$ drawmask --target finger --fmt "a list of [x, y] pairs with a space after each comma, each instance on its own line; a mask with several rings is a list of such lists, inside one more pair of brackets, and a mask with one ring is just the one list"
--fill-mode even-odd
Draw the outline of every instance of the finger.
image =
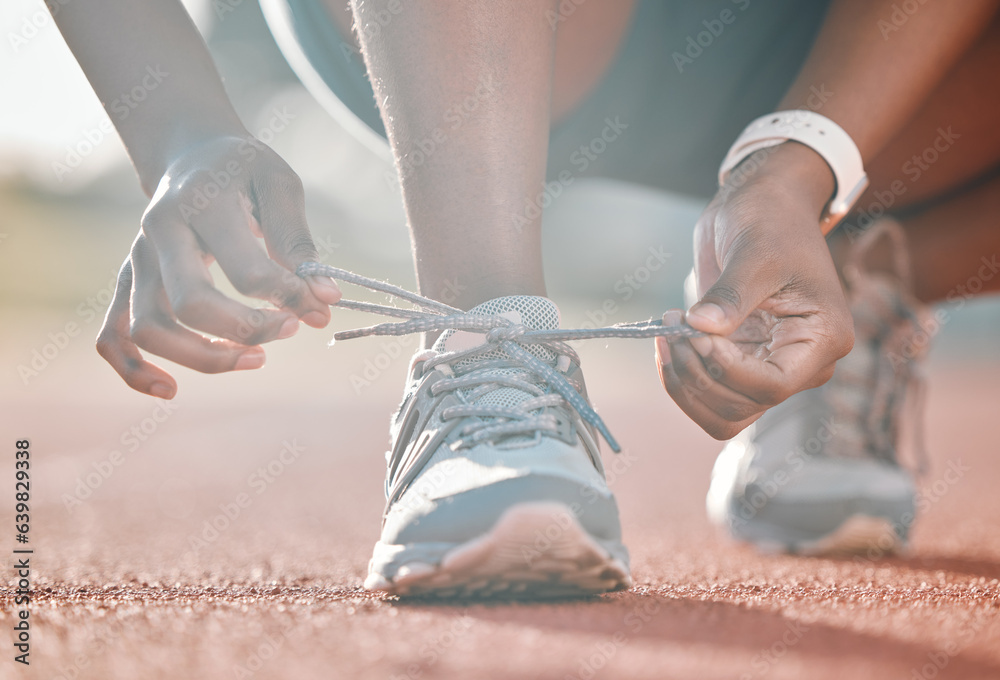
[[202, 250], [194, 233], [178, 216], [154, 210], [147, 212], [143, 219], [143, 233], [149, 238], [156, 253], [162, 282], [174, 316], [186, 326], [244, 345], [256, 345], [267, 341], [289, 337], [298, 330], [298, 319], [289, 312], [270, 309], [254, 309], [230, 299], [216, 289], [202, 258]]
[[[318, 254], [310, 233], [305, 214], [304, 190], [300, 178], [288, 167], [286, 172], [255, 173], [252, 179], [258, 219], [268, 252], [272, 258], [292, 273], [301, 263], [318, 260]], [[336, 283], [329, 277], [314, 276], [307, 279], [308, 286], [313, 295], [325, 305], [324, 311], [329, 316], [329, 305], [335, 305], [341, 298], [341, 293]]]
[[[797, 392], [821, 385], [832, 375], [836, 357], [822, 347], [824, 343], [809, 332], [806, 326], [790, 324], [786, 321], [779, 325], [766, 355], [746, 354], [727, 338], [712, 336], [692, 339], [690, 346], [698, 354], [706, 368], [718, 383], [731, 389], [766, 407], [778, 404]], [[791, 326], [791, 330], [782, 330], [780, 326]]]
[[731, 438], [737, 434], [760, 417], [761, 413], [756, 414], [744, 420], [737, 422], [727, 421], [714, 411], [701, 400], [697, 391], [690, 389], [674, 370], [673, 361], [660, 364], [661, 381], [664, 387], [674, 401], [681, 409], [687, 415], [713, 438], [723, 440]]
[[138, 347], [179, 364], [204, 373], [212, 373], [259, 368], [264, 365], [265, 357], [263, 349], [258, 346], [249, 347], [226, 340], [212, 340], [185, 328], [176, 322], [172, 315], [170, 305], [162, 283], [156, 255], [147, 243], [138, 243], [133, 252], [134, 281], [132, 296], [132, 317], [129, 329], [130, 336]]
[[176, 381], [164, 370], [145, 360], [132, 340], [129, 331], [129, 308], [132, 283], [132, 271], [130, 258], [127, 258], [119, 273], [116, 289], [96, 342], [96, 348], [100, 356], [105, 359], [130, 387], [142, 393], [164, 399], [171, 399], [176, 394], [177, 388]]
[[[662, 367], [670, 363], [671, 359], [668, 340], [664, 337], [655, 337], [655, 357], [657, 365], [661, 371], [661, 383], [663, 380], [662, 371]], [[667, 327], [678, 326], [683, 323], [683, 313], [679, 310], [667, 310], [662, 317], [662, 326]]]
[[239, 292], [247, 296], [269, 301], [278, 307], [292, 311], [310, 326], [323, 327], [328, 323], [330, 316], [329, 306], [314, 297], [305, 281], [270, 258], [254, 237], [247, 225], [254, 221], [249, 208], [237, 193], [229, 193], [217, 198], [190, 219], [191, 226], [205, 244], [207, 250], [214, 255], [223, 271]]
[[714, 283], [694, 306], [687, 312], [686, 319], [691, 326], [706, 333], [727, 336], [734, 332], [740, 325], [762, 302], [775, 293], [773, 272], [778, 268], [774, 258], [781, 256], [771, 252], [769, 248], [758, 243], [752, 247], [736, 248]]
[[705, 365], [701, 357], [687, 340], [681, 340], [670, 345], [672, 372], [683, 382], [686, 396], [703, 404], [723, 420], [729, 422], [740, 422], [759, 414], [768, 408], [769, 404], [762, 404], [722, 383], [716, 379], [717, 373]]

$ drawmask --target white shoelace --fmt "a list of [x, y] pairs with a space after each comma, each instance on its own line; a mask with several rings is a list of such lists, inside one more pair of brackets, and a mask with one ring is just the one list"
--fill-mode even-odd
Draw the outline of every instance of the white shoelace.
[[[324, 264], [309, 262], [299, 266], [296, 272], [300, 277], [323, 276], [360, 286], [410, 302], [421, 309], [409, 309], [345, 299], [337, 303], [338, 307], [405, 319], [336, 333], [334, 341], [377, 335], [398, 336], [421, 332], [437, 332], [449, 330], [477, 332], [484, 334], [484, 343], [473, 348], [438, 354], [425, 362], [424, 371], [445, 364], [455, 376], [440, 380], [431, 387], [434, 394], [460, 389], [472, 389], [471, 402], [482, 392], [493, 390], [499, 383], [533, 395], [512, 408], [507, 407], [465, 404], [448, 407], [442, 411], [442, 418], [475, 417], [497, 419], [468, 424], [461, 432], [463, 439], [458, 445], [470, 445], [496, 437], [556, 430], [557, 423], [554, 415], [534, 412], [550, 406], [568, 406], [601, 434], [613, 451], [620, 452], [620, 447], [601, 418], [560, 372], [525, 349], [526, 345], [539, 345], [578, 362], [577, 354], [565, 341], [599, 338], [642, 338], [665, 337], [669, 340], [705, 335], [686, 325], [664, 327], [659, 319], [592, 329], [556, 329], [534, 330], [498, 315], [471, 314], [396, 286]], [[467, 369], [456, 367], [460, 361], [498, 350], [506, 359], [488, 359], [471, 364]], [[497, 368], [521, 370], [508, 375], [482, 372]], [[547, 393], [543, 386], [549, 386], [554, 393]]]

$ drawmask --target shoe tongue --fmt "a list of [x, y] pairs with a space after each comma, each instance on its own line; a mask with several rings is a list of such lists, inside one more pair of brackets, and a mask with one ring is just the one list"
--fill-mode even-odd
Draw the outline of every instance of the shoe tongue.
[[[488, 316], [501, 316], [516, 324], [520, 324], [535, 330], [547, 330], [560, 328], [560, 313], [555, 303], [544, 297], [524, 295], [499, 297], [480, 304], [470, 310], [468, 314]], [[444, 332], [433, 346], [434, 350], [440, 352], [462, 351], [483, 344], [485, 335], [466, 331], [449, 330]], [[529, 345], [527, 349], [541, 358], [547, 355], [551, 358], [551, 352], [540, 353], [534, 350], [544, 348], [535, 348]]]
[[[559, 329], [560, 315], [557, 305], [547, 298], [535, 296], [507, 296], [492, 299], [469, 310], [469, 314], [489, 316], [497, 315], [534, 330]], [[484, 341], [484, 334], [465, 331], [448, 330], [441, 335], [433, 347], [434, 351], [443, 352], [461, 351], [482, 345]], [[476, 405], [512, 407], [531, 396], [528, 392], [509, 387], [501, 387], [489, 392], [475, 401]], [[479, 361], [507, 357], [501, 350], [494, 350], [457, 362], [455, 368], [469, 367]], [[554, 363], [556, 354], [541, 345], [525, 344], [524, 349], [546, 363]], [[491, 371], [500, 374], [517, 373], [517, 369], [498, 368]]]

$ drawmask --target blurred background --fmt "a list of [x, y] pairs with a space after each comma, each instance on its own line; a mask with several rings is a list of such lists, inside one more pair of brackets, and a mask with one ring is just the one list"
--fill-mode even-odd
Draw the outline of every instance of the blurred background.
[[[41, 0], [7, 0], [0, 9], [0, 181], [0, 437], [30, 437], [38, 453], [34, 497], [42, 524], [37, 538], [55, 547], [39, 560], [56, 581], [106, 579], [98, 549], [118, 521], [143, 520], [133, 535], [141, 555], [165, 553], [171, 566], [196, 528], [244, 485], [248, 475], [294, 438], [311, 452], [286, 475], [289, 485], [338, 477], [340, 454], [362, 458], [371, 468], [361, 481], [341, 480], [335, 488], [360, 494], [371, 506], [328, 509], [363, 515], [361, 550], [345, 569], [356, 575], [377, 530], [388, 416], [397, 404], [408, 358], [416, 348], [416, 338], [351, 342], [327, 348], [334, 329], [372, 324], [371, 317], [339, 311], [330, 329], [302, 328], [293, 340], [268, 345], [268, 365], [260, 371], [208, 376], [156, 359], [178, 379], [179, 391], [167, 418], [154, 399], [130, 390], [96, 353], [93, 343], [114, 289], [115, 276], [135, 236], [146, 202], [119, 138]], [[354, 139], [305, 91], [277, 49], [255, 0], [184, 1], [209, 44], [228, 91], [249, 131], [262, 130], [280, 112], [289, 124], [266, 141], [303, 177], [309, 221], [323, 261], [413, 289], [415, 281], [400, 196], [389, 157]], [[564, 325], [615, 323], [649, 318], [682, 303], [682, 283], [691, 264], [691, 229], [701, 205], [639, 187], [582, 179], [566, 189], [547, 210], [545, 244], [550, 291], [564, 311]], [[649, 343], [614, 345], [642, 367], [634, 372], [650, 392], [669, 404], [653, 370]], [[247, 526], [249, 536], [232, 532], [209, 549], [223, 555], [261, 537]], [[126, 457], [110, 476], [94, 476], [116, 450]], [[651, 247], [666, 257], [666, 265], [647, 269]], [[351, 445], [338, 434], [347, 423], [359, 430]], [[215, 264], [213, 272], [220, 287], [233, 293]], [[617, 381], [621, 366], [607, 367], [608, 380]], [[580, 351], [600, 352], [609, 346], [591, 343]], [[319, 523], [314, 509], [296, 511]], [[328, 538], [342, 548], [343, 534]]]
[[[146, 202], [116, 133], [40, 0], [6, 0], [0, 9], [0, 79], [6, 91], [0, 101], [0, 309], [4, 437], [17, 431], [49, 440], [43, 495], [55, 503], [116, 445], [122, 430], [151, 413], [153, 400], [130, 391], [94, 352], [93, 341], [114, 287], [115, 274], [129, 248]], [[224, 2], [225, 13], [209, 0], [185, 1], [210, 46], [230, 95], [251, 132], [262, 128], [280, 111], [291, 121], [269, 142], [303, 178], [311, 226], [324, 262], [413, 288], [414, 278], [401, 202], [388, 157], [349, 136], [302, 87], [278, 51], [254, 0]], [[545, 253], [550, 293], [563, 309], [565, 326], [645, 320], [682, 304], [682, 282], [691, 265], [691, 230], [702, 205], [696, 201], [643, 188], [583, 178], [554, 200], [546, 212]], [[176, 402], [186, 407], [184, 432], [203, 431], [233, 447], [252, 446], [290, 415], [286, 412], [262, 416], [262, 403], [308, 404], [307, 411], [329, 419], [329, 405], [371, 396], [368, 406], [382, 424], [394, 404], [415, 338], [392, 344], [362, 341], [327, 350], [332, 331], [303, 328], [295, 339], [270, 346], [267, 369], [242, 375], [206, 376], [172, 366], [181, 388]], [[1000, 307], [996, 300], [981, 300], [950, 311], [931, 358], [935, 365], [974, 362], [977, 371], [1000, 374]], [[213, 501], [199, 496], [195, 477], [230, 464], [199, 457], [199, 472], [182, 474], [167, 460], [158, 461], [153, 476], [136, 466], [101, 490], [151, 498], [188, 498], [195, 506]], [[658, 387], [648, 344], [623, 342], [610, 348], [639, 356], [634, 379], [650, 390], [683, 428], [689, 426]], [[178, 439], [158, 435], [151, 447], [176, 454], [183, 431], [170, 422]], [[334, 327], [369, 325], [372, 319], [338, 312]], [[646, 270], [651, 247], [668, 256], [666, 266]], [[372, 437], [376, 449], [385, 438], [381, 423]], [[717, 446], [698, 433], [709, 452]], [[374, 496], [380, 480], [371, 479]]]
[[[318, 586], [323, 593], [359, 587], [379, 525], [388, 416], [398, 403], [405, 368], [417, 338], [359, 340], [326, 347], [334, 329], [371, 324], [372, 318], [340, 311], [328, 330], [301, 329], [297, 337], [267, 346], [268, 364], [261, 370], [210, 377], [157, 360], [179, 380], [179, 394], [168, 406], [130, 390], [94, 351], [94, 340], [146, 202], [116, 133], [40, 0], [5, 0], [0, 5], [0, 366], [0, 435], [4, 444], [30, 437], [33, 446], [32, 495], [35, 588], [62, 588], [80, 606], [45, 609], [35, 639], [52, 669], [67, 677], [80, 655], [94, 652], [87, 631], [105, 631], [115, 652], [91, 678], [205, 676], [208, 662], [228, 671], [254, 649], [262, 628], [241, 610], [222, 611], [214, 627], [204, 624], [205, 610], [197, 601], [169, 625], [153, 607], [123, 606], [107, 617], [101, 603], [76, 594], [75, 588], [129, 588], [156, 602], [162, 586], [280, 583]], [[413, 289], [414, 279], [401, 203], [388, 157], [354, 139], [323, 110], [298, 82], [274, 44], [255, 0], [186, 0], [249, 131], [263, 129], [279, 110], [290, 122], [268, 141], [303, 178], [311, 227], [323, 261]], [[658, 385], [650, 342], [581, 342], [590, 392], [607, 423], [637, 464], [611, 482], [620, 499], [627, 543], [639, 546], [634, 563], [639, 580], [748, 579], [739, 560], [717, 554], [702, 507], [711, 465], [720, 447], [678, 410]], [[626, 322], [658, 316], [667, 308], [682, 306], [682, 282], [691, 266], [691, 231], [702, 206], [697, 201], [613, 182], [581, 178], [555, 199], [545, 213], [545, 253], [549, 291], [563, 311], [565, 326]], [[1000, 393], [1000, 305], [995, 298], [952, 308], [931, 354], [928, 414], [932, 482], [945, 471], [945, 458], [972, 452], [975, 473], [963, 479], [962, 493], [938, 496], [916, 543], [935, 554], [968, 554], [973, 546], [995, 564], [995, 514], [981, 504], [994, 497], [996, 438], [989, 430]], [[284, 659], [322, 659], [343, 639], [328, 629], [356, 612], [352, 608], [324, 620]], [[384, 651], [384, 620], [372, 618], [380, 631], [353, 664], [360, 666]], [[220, 514], [248, 491], [254, 500], [236, 519]], [[289, 442], [305, 452], [291, 465], [278, 459]], [[648, 269], [651, 248], [665, 255], [666, 265]], [[774, 576], [769, 562], [757, 566], [760, 584]], [[994, 567], [971, 565], [969, 573], [991, 575]], [[711, 609], [705, 624], [715, 631], [719, 609]], [[262, 470], [269, 475], [264, 495], [256, 496]], [[0, 498], [0, 521], [11, 511], [7, 496]], [[243, 643], [220, 651], [218, 639]]]

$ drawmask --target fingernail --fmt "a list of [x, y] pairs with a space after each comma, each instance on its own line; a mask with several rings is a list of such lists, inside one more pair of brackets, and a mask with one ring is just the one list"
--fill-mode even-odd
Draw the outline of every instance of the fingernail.
[[317, 311], [311, 311], [300, 318], [302, 322], [314, 328], [321, 328], [325, 326], [329, 319], [330, 318]]
[[253, 348], [246, 351], [239, 356], [234, 366], [234, 370], [248, 370], [260, 368], [265, 364], [265, 354], [262, 348]]
[[665, 312], [662, 317], [662, 324], [667, 327], [674, 326], [678, 326], [682, 323], [683, 313], [679, 310], [673, 309]]
[[171, 399], [174, 395], [174, 389], [168, 384], [160, 382], [156, 382], [151, 385], [150, 390], [150, 394], [155, 397], [162, 399]]
[[335, 282], [331, 278], [323, 276], [310, 276], [309, 280], [317, 285], [339, 291], [339, 289]]
[[660, 365], [664, 367], [668, 366], [673, 361], [670, 352], [669, 345], [665, 338], [661, 337], [657, 337], [655, 340], [656, 350], [656, 357]]
[[713, 340], [709, 337], [702, 336], [698, 337], [690, 338], [690, 342], [692, 346], [699, 355], [706, 358], [712, 352], [713, 346]]
[[717, 305], [713, 303], [702, 303], [694, 306], [688, 311], [686, 316], [689, 321], [693, 318], [702, 320], [715, 325], [722, 325], [725, 321], [725, 315], [722, 309]]
[[312, 276], [308, 278], [310, 282], [315, 284], [328, 294], [328, 299], [330, 302], [339, 301], [341, 297], [341, 293], [339, 288], [335, 282], [330, 277]]
[[285, 339], [295, 335], [299, 328], [299, 320], [293, 317], [286, 320], [281, 327], [278, 335], [278, 339]]

